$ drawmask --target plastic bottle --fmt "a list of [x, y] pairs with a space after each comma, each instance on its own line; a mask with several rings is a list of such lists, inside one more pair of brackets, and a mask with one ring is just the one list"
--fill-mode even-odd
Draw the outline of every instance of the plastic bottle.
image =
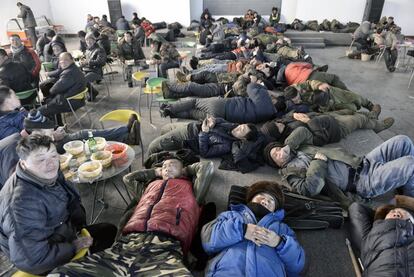
[[87, 142], [90, 153], [91, 154], [95, 153], [96, 151], [97, 142], [96, 141], [94, 137], [93, 138], [93, 133], [90, 131], [88, 131], [88, 140]]

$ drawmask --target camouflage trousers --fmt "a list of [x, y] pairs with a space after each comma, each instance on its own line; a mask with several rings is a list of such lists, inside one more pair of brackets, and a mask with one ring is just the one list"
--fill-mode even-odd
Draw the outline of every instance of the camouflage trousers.
[[48, 275], [52, 277], [75, 276], [89, 277], [94, 276], [104, 277], [139, 276], [147, 277], [164, 276], [192, 276], [191, 272], [186, 268], [183, 262], [183, 255], [179, 241], [159, 235], [148, 233], [135, 233], [121, 237], [110, 249], [87, 256], [79, 261], [71, 262], [63, 266], [57, 268]]

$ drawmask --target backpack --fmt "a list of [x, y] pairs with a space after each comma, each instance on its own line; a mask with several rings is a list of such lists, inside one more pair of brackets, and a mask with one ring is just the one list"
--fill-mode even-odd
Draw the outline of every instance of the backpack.
[[[315, 198], [306, 197], [290, 191], [284, 190], [283, 193], [285, 197], [285, 201], [284, 205], [285, 215], [284, 222], [290, 227], [295, 230], [314, 230], [330, 228], [340, 228], [344, 222], [343, 211], [338, 202], [327, 201]], [[230, 190], [228, 201], [228, 206], [238, 204], [246, 204], [246, 199], [247, 187], [233, 185]]]

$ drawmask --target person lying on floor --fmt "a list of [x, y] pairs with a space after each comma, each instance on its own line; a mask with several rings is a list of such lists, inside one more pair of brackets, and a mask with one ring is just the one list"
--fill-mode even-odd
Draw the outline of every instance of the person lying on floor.
[[246, 198], [247, 205], [241, 204], [231, 206], [230, 211], [223, 212], [213, 221], [203, 226], [202, 233], [202, 241], [205, 251], [211, 255], [215, 255], [209, 263], [204, 276], [298, 276], [304, 267], [305, 261], [305, 252], [296, 239], [294, 232], [282, 221], [284, 217], [284, 196], [279, 184], [267, 181], [259, 181], [249, 186]]
[[285, 89], [284, 94], [287, 100], [290, 100], [296, 104], [301, 104], [301, 103], [309, 105], [312, 110], [318, 112], [322, 112], [335, 111], [345, 109], [353, 111], [357, 111], [363, 107], [370, 111], [379, 112], [381, 109], [380, 105], [374, 104], [366, 98], [348, 90], [344, 90], [316, 80], [309, 81], [296, 85], [289, 86]]
[[[17, 146], [16, 150], [20, 159], [17, 165], [15, 173], [11, 175], [0, 192], [0, 248], [10, 260], [18, 269], [31, 274], [45, 274], [58, 266], [69, 262], [81, 248], [88, 247], [91, 253], [101, 251], [111, 246], [114, 240], [117, 230], [114, 225], [103, 223], [86, 226], [85, 210], [81, 204], [79, 193], [73, 185], [65, 181], [63, 175], [59, 170], [59, 155], [50, 137], [34, 134], [21, 139]], [[77, 237], [81, 228], [86, 228], [92, 237]]]
[[218, 98], [192, 99], [171, 104], [162, 105], [160, 109], [162, 117], [170, 116], [172, 118], [184, 118], [200, 120], [205, 119], [207, 115], [223, 118], [227, 121], [237, 123], [256, 123], [261, 122], [275, 118], [277, 111], [267, 89], [263, 86], [259, 84], [256, 76], [252, 75], [250, 77], [250, 82], [247, 86], [247, 91], [248, 97]]
[[373, 112], [367, 114], [344, 110], [331, 113], [327, 114], [309, 113], [310, 114], [289, 112], [281, 119], [277, 119], [266, 123], [262, 126], [261, 131], [268, 136], [269, 140], [283, 142], [284, 144], [295, 145], [310, 144], [308, 145], [322, 146], [326, 144], [338, 142], [357, 129], [372, 129], [377, 133], [389, 128], [393, 125], [394, 119], [390, 117], [386, 118], [382, 121], [378, 121], [378, 114]]
[[375, 211], [368, 207], [356, 202], [351, 205], [349, 210], [351, 238], [354, 246], [360, 250], [362, 264], [364, 268], [363, 275], [368, 277], [385, 276], [392, 276], [396, 274], [400, 276], [411, 276], [414, 271], [414, 255], [411, 254], [414, 247], [414, 198], [402, 195], [395, 195], [395, 205], [386, 205], [378, 207]]
[[1, 140], [0, 141], [0, 163], [1, 167], [0, 172], [0, 189], [14, 170], [19, 159], [16, 151], [16, 147], [19, 140], [31, 134], [47, 135], [52, 139], [59, 153], [64, 153], [63, 146], [67, 142], [75, 140], [84, 140], [88, 139], [88, 131], [91, 131], [95, 137], [103, 137], [109, 141], [117, 141], [126, 143], [132, 145], [138, 145], [140, 142], [140, 124], [135, 116], [131, 116], [127, 125], [116, 128], [97, 130], [83, 130], [72, 133], [67, 133], [63, 127], [56, 127], [55, 123], [43, 116], [39, 111], [31, 110], [26, 119], [22, 119], [22, 129], [7, 137]]
[[237, 170], [246, 173], [255, 169], [264, 164], [260, 154], [265, 145], [265, 138], [257, 129], [255, 125], [251, 124], [240, 124], [230, 123], [221, 118], [216, 118], [209, 116], [201, 123], [200, 122], [180, 123], [172, 123], [164, 127], [161, 131], [161, 135], [152, 141], [149, 146], [148, 151], [149, 155], [163, 151], [176, 151], [185, 148], [191, 149], [195, 153], [204, 158], [212, 158], [216, 157], [223, 158], [219, 168], [229, 170]]
[[308, 54], [304, 51], [303, 47], [297, 48], [290, 46], [288, 42], [286, 40], [282, 39], [278, 39], [277, 41], [273, 43], [266, 46], [266, 48], [265, 52], [270, 53], [275, 53], [282, 57], [290, 60], [296, 62], [300, 62], [300, 61], [309, 63], [313, 64], [312, 59], [309, 54]]
[[0, 86], [0, 129], [2, 130], [0, 133], [0, 140], [5, 138], [8, 136], [21, 131], [23, 128], [23, 121], [27, 114], [27, 112], [21, 105], [20, 101], [13, 90], [6, 86]]
[[185, 260], [197, 228], [202, 205], [213, 176], [214, 167], [212, 162], [200, 162], [186, 166], [177, 157], [168, 158], [162, 163], [162, 167], [132, 172], [124, 176], [124, 182], [133, 196], [133, 200], [124, 216], [121, 220], [119, 229], [122, 234], [113, 247], [92, 256], [88, 256], [78, 262], [72, 262], [56, 269], [53, 273], [65, 276], [94, 276], [92, 272], [99, 272], [101, 276], [108, 276], [125, 275], [125, 271], [132, 276], [156, 276], [167, 272], [175, 276], [192, 276], [190, 272], [185, 265]]
[[276, 142], [271, 143], [266, 146], [264, 152], [265, 160], [270, 166], [281, 170], [280, 171], [294, 191], [305, 196], [316, 196], [326, 187], [338, 188], [344, 192], [351, 192], [363, 198], [371, 198], [382, 195], [397, 188], [402, 188], [405, 195], [414, 196], [414, 144], [407, 136], [399, 135], [384, 142], [366, 155], [362, 157], [357, 157], [340, 148], [322, 147], [307, 145], [298, 145], [294, 148], [288, 144], [286, 145]]

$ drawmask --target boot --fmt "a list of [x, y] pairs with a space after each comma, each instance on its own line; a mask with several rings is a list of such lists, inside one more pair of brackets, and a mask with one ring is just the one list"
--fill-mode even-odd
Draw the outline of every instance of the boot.
[[378, 104], [372, 104], [374, 105], [370, 106], [370, 112], [368, 113], [368, 117], [372, 119], [378, 119], [381, 112], [381, 106]]
[[166, 117], [170, 116], [171, 114], [170, 105], [165, 103], [163, 103], [162, 105], [161, 103], [160, 109], [160, 113], [161, 117], [165, 118]]
[[93, 85], [91, 84], [90, 83], [89, 90], [87, 101], [89, 102], [93, 102], [99, 94], [99, 91], [95, 89]]
[[374, 127], [374, 132], [378, 133], [389, 128], [393, 125], [395, 121], [394, 118], [390, 117], [387, 118], [385, 118], [381, 123], [380, 121], [378, 125], [375, 129]]

